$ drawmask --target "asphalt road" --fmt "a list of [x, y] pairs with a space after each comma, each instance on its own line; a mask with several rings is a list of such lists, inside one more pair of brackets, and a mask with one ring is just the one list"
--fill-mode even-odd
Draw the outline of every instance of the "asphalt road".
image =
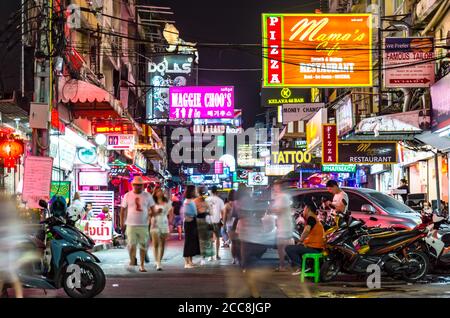
[[[151, 251], [150, 254], [151, 262], [146, 264], [148, 273], [141, 273], [136, 270], [129, 271], [127, 250], [123, 248], [102, 251], [95, 253], [102, 261], [101, 265], [107, 277], [106, 289], [97, 297], [102, 298], [225, 298], [230, 297], [245, 298], [250, 296], [249, 290], [237, 265], [232, 265], [229, 249], [221, 249], [221, 260], [209, 262], [205, 265], [190, 269], [183, 269], [182, 242], [175, 240], [170, 240], [163, 262], [163, 271], [155, 271]], [[275, 250], [269, 250], [264, 256], [259, 269], [255, 271], [254, 277], [263, 298], [289, 298], [318, 297], [347, 298], [377, 298], [432, 297], [450, 297], [450, 275], [444, 276], [430, 275], [424, 283], [408, 284], [402, 281], [395, 281], [388, 278], [382, 278], [380, 289], [369, 289], [365, 281], [353, 276], [340, 276], [336, 282], [315, 284], [311, 282], [301, 284], [298, 276], [292, 276], [290, 272], [278, 273], [273, 271], [277, 263], [277, 255]], [[25, 291], [25, 297], [66, 297], [63, 291], [49, 291], [45, 294], [42, 290], [30, 290]], [[199, 257], [193, 261], [199, 264]]]

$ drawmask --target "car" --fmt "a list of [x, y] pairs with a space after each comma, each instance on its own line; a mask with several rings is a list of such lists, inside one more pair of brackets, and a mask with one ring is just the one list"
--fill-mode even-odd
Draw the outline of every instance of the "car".
[[[372, 189], [343, 187], [342, 190], [347, 193], [349, 200], [349, 210], [354, 218], [363, 220], [369, 228], [379, 226], [384, 228], [391, 227], [397, 230], [403, 230], [412, 229], [416, 226], [421, 223], [420, 214], [401, 202], [385, 194]], [[293, 204], [292, 208], [297, 209], [301, 208], [306, 200], [310, 200], [313, 196], [319, 203], [322, 197], [332, 199], [332, 195], [324, 188], [309, 188], [305, 189], [297, 189], [289, 191], [293, 200]]]

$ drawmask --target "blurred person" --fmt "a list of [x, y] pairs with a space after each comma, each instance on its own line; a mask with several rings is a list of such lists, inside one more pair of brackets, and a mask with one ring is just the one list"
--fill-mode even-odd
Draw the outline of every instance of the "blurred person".
[[85, 206], [84, 202], [82, 200], [79, 192], [76, 192], [72, 200], [70, 205], [67, 209], [68, 219], [68, 224], [74, 226], [76, 222], [77, 222], [81, 219], [85, 212], [84, 208]]
[[350, 214], [348, 210], [349, 199], [347, 194], [339, 187], [338, 183], [334, 180], [329, 180], [326, 184], [327, 189], [329, 193], [333, 194], [333, 198], [332, 202], [328, 201], [326, 205], [334, 211], [335, 214], [340, 213], [344, 215], [344, 220], [348, 221]]
[[91, 202], [87, 202], [86, 205], [83, 217], [82, 219], [88, 221], [94, 218], [93, 206]]
[[294, 244], [293, 236], [294, 226], [293, 218], [291, 212], [291, 208], [292, 202], [291, 198], [288, 194], [284, 192], [287, 184], [284, 182], [279, 180], [274, 183], [273, 190], [273, 202], [271, 210], [276, 216], [276, 224], [277, 234], [276, 241], [279, 258], [279, 266], [275, 271], [288, 271], [285, 267], [285, 256], [286, 258], [285, 250], [286, 246]]
[[206, 201], [209, 207], [215, 242], [215, 251], [216, 259], [219, 260], [221, 259], [219, 255], [220, 243], [221, 234], [221, 230], [223, 226], [222, 219], [222, 212], [225, 206], [224, 202], [218, 195], [218, 191], [217, 186], [213, 186], [211, 190], [212, 195], [206, 199]]
[[311, 200], [306, 203], [303, 212], [303, 216], [306, 221], [305, 227], [297, 245], [290, 245], [285, 248], [286, 252], [293, 265], [297, 267], [297, 268], [292, 275], [301, 275], [302, 256], [307, 253], [321, 253], [325, 246], [325, 234], [323, 226], [318, 217], [318, 205], [312, 200]]
[[98, 214], [97, 218], [102, 221], [112, 221], [112, 218], [110, 214], [109, 208], [108, 206], [104, 206], [102, 209], [102, 211]]
[[196, 197], [196, 191], [195, 186], [189, 184], [186, 188], [184, 197], [185, 197], [182, 208], [184, 216], [184, 225], [185, 239], [183, 252], [183, 256], [185, 259], [185, 264], [184, 268], [194, 268], [192, 257], [200, 254], [200, 250], [198, 234], [196, 216], [197, 218], [197, 210], [196, 205], [194, 201]]
[[155, 214], [155, 203], [152, 196], [148, 192], [144, 191], [143, 192], [144, 182], [141, 176], [135, 176], [132, 182], [133, 190], [125, 194], [122, 201], [120, 215], [120, 222], [122, 229], [122, 233], [126, 232], [129, 248], [130, 263], [129, 264], [130, 267], [136, 265], [136, 252], [138, 245], [140, 252], [140, 263], [139, 272], [146, 272], [144, 265], [149, 239], [149, 229], [148, 231], [150, 214]]
[[194, 202], [196, 204], [197, 214], [197, 225], [199, 242], [200, 246], [200, 250], [202, 258], [200, 264], [200, 265], [204, 265], [207, 259], [211, 261], [214, 255], [213, 240], [213, 225], [211, 221], [209, 206], [206, 201], [207, 193], [207, 189], [201, 185], [197, 190], [198, 195]]
[[172, 216], [173, 210], [166, 196], [161, 188], [157, 188], [154, 192], [153, 197], [155, 204], [155, 212], [151, 214], [151, 227], [150, 231], [152, 242], [153, 248], [153, 252], [156, 264], [156, 270], [161, 271], [162, 269], [161, 264], [165, 250], [165, 246], [166, 240], [170, 232], [169, 225], [169, 217], [171, 220]]
[[228, 201], [225, 205], [223, 213], [223, 218], [225, 226], [223, 227], [226, 229], [226, 233], [229, 238], [231, 246], [231, 253], [233, 260], [233, 264], [237, 263], [239, 259], [240, 250], [240, 246], [238, 236], [236, 232], [237, 222], [238, 221], [237, 210], [235, 207], [236, 199], [236, 190], [230, 190], [228, 197]]
[[401, 194], [402, 199], [405, 204], [406, 204], [408, 195], [409, 193], [409, 188], [407, 180], [404, 178], [403, 177], [400, 181], [400, 186], [396, 189], [401, 190], [406, 190], [406, 192], [405, 194]]
[[173, 214], [173, 222], [172, 224], [174, 229], [178, 234], [178, 240], [182, 241], [182, 235], [183, 219], [180, 212], [181, 212], [181, 208], [182, 204], [181, 201], [174, 201], [172, 202]]
[[18, 250], [17, 246], [20, 242], [21, 236], [25, 235], [24, 230], [17, 216], [17, 211], [14, 203], [7, 199], [8, 198], [1, 193], [0, 202], [0, 293], [6, 290], [6, 284], [11, 285], [15, 289], [15, 298], [23, 298], [23, 288], [17, 273], [19, 268], [21, 255]]

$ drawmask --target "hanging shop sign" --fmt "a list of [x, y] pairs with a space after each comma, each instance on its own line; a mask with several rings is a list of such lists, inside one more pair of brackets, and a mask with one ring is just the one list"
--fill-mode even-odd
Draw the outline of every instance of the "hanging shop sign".
[[366, 141], [362, 142], [357, 141], [353, 142], [338, 142], [338, 162], [346, 164], [378, 164], [376, 163], [392, 164], [397, 163], [397, 142], [372, 142]]
[[283, 176], [294, 170], [295, 166], [293, 165], [280, 165], [274, 164], [276, 165], [266, 165], [265, 170], [265, 174], [268, 176]]
[[237, 168], [233, 176], [233, 181], [238, 182], [242, 182], [247, 183], [248, 177], [250, 172], [252, 172], [252, 170]]
[[310, 97], [310, 90], [306, 89], [298, 88], [283, 87], [279, 88], [264, 88], [264, 86], [261, 90], [261, 105], [264, 107], [278, 107], [284, 105], [293, 105], [308, 102]]
[[372, 14], [270, 14], [262, 15], [263, 33], [263, 87], [287, 86], [300, 87], [347, 87], [372, 86]]
[[337, 163], [338, 159], [337, 148], [337, 126], [334, 124], [326, 124], [321, 127], [323, 127], [322, 136], [323, 136], [322, 143], [322, 163], [325, 164]]
[[152, 57], [152, 61], [148, 65], [148, 69], [147, 84], [151, 87], [146, 96], [147, 119], [150, 124], [154, 120], [169, 119], [169, 88], [173, 86], [181, 86], [196, 85], [196, 72], [193, 71], [195, 56], [193, 55], [171, 54], [173, 55], [164, 55]]
[[296, 148], [306, 151], [307, 149], [307, 141], [305, 140], [295, 140], [294, 144], [295, 148]]
[[133, 146], [135, 142], [135, 138], [134, 135], [130, 134], [118, 134], [116, 135], [108, 135], [107, 138], [107, 149], [110, 150], [128, 150]]
[[356, 171], [357, 165], [355, 164], [325, 164], [323, 165], [322, 166], [322, 171], [325, 172], [345, 173], [355, 173]]
[[77, 149], [76, 145], [68, 140], [63, 136], [50, 136], [50, 150], [49, 152], [50, 156], [54, 158], [53, 162], [55, 167], [59, 168], [64, 170], [71, 171], [73, 168], [75, 157], [77, 153]]
[[336, 113], [337, 131], [338, 136], [342, 136], [351, 131], [355, 124], [355, 120], [354, 116], [352, 100], [350, 95], [345, 98], [336, 109]]
[[226, 126], [224, 125], [195, 125], [195, 123], [192, 127], [192, 132], [195, 134], [224, 134], [226, 131]]
[[56, 195], [64, 197], [68, 204], [71, 199], [71, 182], [69, 181], [52, 181], [51, 184], [50, 194], [50, 198], [52, 198]]
[[147, 170], [147, 160], [145, 156], [140, 152], [136, 152], [134, 161], [136, 166], [138, 166], [145, 174]]
[[262, 167], [266, 165], [266, 161], [271, 157], [261, 156], [267, 154], [267, 147], [261, 146], [242, 144], [237, 145], [237, 162], [238, 166], [243, 167]]
[[79, 161], [85, 164], [93, 164], [97, 163], [97, 153], [95, 148], [80, 148], [77, 150], [77, 154]]
[[234, 118], [234, 86], [191, 86], [189, 87], [171, 87], [169, 91], [170, 109], [170, 119], [186, 119], [201, 118], [205, 119], [214, 118]]
[[297, 164], [310, 163], [312, 160], [312, 154], [308, 152], [301, 151], [297, 149], [293, 149], [295, 150], [290, 150], [276, 151], [272, 152], [271, 157], [271, 164]]
[[268, 178], [264, 173], [260, 172], [250, 172], [248, 178], [248, 185], [251, 186], [259, 186], [268, 185]]
[[435, 79], [434, 46], [434, 39], [431, 37], [415, 37], [405, 38], [389, 37], [385, 39], [384, 62], [384, 86], [390, 88], [408, 88], [429, 87], [433, 84]]
[[306, 121], [310, 120], [320, 109], [324, 107], [324, 103], [306, 103], [302, 104], [282, 105], [282, 118], [283, 124], [287, 124], [294, 121], [302, 121], [300, 120]]
[[450, 82], [450, 74], [448, 74], [433, 85], [431, 87], [432, 111], [432, 128], [433, 132], [438, 132], [438, 131], [446, 129], [450, 127], [450, 96], [449, 92]]
[[308, 149], [312, 149], [319, 145], [322, 140], [322, 125], [327, 123], [327, 110], [323, 108], [318, 111], [306, 125], [306, 136], [308, 147]]
[[108, 184], [108, 172], [104, 171], [80, 171], [78, 175], [78, 180], [79, 186], [107, 186]]
[[27, 156], [25, 159], [23, 183], [23, 190], [22, 195], [23, 199], [29, 208], [40, 208], [38, 203], [41, 199], [49, 201], [50, 197], [50, 189], [52, 176], [53, 162], [53, 158], [49, 157]]

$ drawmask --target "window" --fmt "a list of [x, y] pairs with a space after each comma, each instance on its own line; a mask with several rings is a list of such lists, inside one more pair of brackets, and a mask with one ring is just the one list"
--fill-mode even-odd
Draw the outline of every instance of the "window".
[[348, 192], [347, 192], [349, 199], [349, 209], [350, 211], [361, 212], [361, 209], [362, 205], [366, 204], [370, 204], [370, 202], [361, 196], [354, 193]]

